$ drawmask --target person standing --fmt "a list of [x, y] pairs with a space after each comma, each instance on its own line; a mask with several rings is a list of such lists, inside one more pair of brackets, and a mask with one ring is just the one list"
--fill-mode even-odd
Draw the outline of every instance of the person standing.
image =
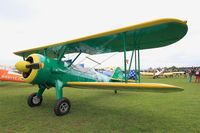
[[198, 72], [199, 72], [197, 82], [200, 83], [200, 69], [199, 67]]
[[200, 70], [196, 69], [195, 76], [195, 83], [198, 83], [199, 81], [199, 71]]
[[188, 76], [189, 82], [192, 82], [192, 77], [193, 73], [191, 69], [188, 71]]

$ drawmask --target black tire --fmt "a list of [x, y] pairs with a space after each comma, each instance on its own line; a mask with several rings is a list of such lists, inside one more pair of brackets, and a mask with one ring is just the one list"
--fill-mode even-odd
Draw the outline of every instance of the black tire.
[[69, 113], [71, 106], [70, 100], [68, 100], [68, 99], [64, 97], [56, 101], [56, 103], [54, 107], [54, 111], [57, 116], [61, 116], [66, 114]]
[[37, 92], [33, 93], [30, 95], [29, 96], [27, 100], [28, 105], [31, 107], [40, 106], [42, 102], [43, 99], [41, 95], [41, 97], [36, 96], [37, 93], [35, 93]]

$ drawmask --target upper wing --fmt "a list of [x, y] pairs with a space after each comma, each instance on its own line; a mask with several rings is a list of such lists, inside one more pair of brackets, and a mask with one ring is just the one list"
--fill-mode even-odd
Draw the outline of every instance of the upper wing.
[[164, 19], [160, 19], [143, 23], [122, 28], [105, 32], [84, 37], [55, 44], [53, 44], [36, 48], [15, 52], [14, 54], [25, 57], [33, 53], [38, 53], [43, 54], [45, 49], [46, 51], [47, 56], [56, 58], [57, 57], [58, 57], [61, 52], [65, 51], [66, 55], [68, 53], [76, 53], [81, 51], [81, 52], [89, 54], [97, 54], [113, 52], [122, 52], [124, 49], [123, 41], [124, 42], [122, 33], [123, 33], [127, 43], [126, 48], [127, 51], [131, 51], [135, 49], [144, 49], [155, 48], [165, 46], [173, 43], [181, 39], [187, 32], [187, 26], [186, 21], [182, 21], [177, 19], [166, 18]]
[[162, 92], [168, 92], [183, 91], [183, 89], [179, 87], [171, 85], [166, 84], [150, 83], [124, 83], [102, 82], [67, 82], [67, 86], [71, 87], [87, 89], [97, 89], [114, 90], [118, 90], [135, 91], [145, 91]]

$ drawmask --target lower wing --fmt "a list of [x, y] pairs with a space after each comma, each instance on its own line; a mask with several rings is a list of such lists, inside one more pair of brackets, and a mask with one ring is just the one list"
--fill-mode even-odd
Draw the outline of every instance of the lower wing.
[[91, 89], [99, 89], [112, 90], [116, 90], [133, 91], [139, 91], [150, 92], [170, 92], [183, 91], [183, 89], [179, 87], [171, 85], [166, 84], [150, 83], [121, 83], [115, 82], [117, 83], [107, 82], [67, 82], [67, 86], [76, 88]]

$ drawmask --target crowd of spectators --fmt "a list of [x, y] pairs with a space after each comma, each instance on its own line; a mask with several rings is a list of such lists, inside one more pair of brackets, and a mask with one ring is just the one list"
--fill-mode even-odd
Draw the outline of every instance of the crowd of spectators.
[[191, 82], [192, 82], [193, 76], [195, 78], [194, 82], [196, 83], [200, 83], [200, 68], [195, 68], [193, 67], [187, 71], [188, 77], [188, 81]]

